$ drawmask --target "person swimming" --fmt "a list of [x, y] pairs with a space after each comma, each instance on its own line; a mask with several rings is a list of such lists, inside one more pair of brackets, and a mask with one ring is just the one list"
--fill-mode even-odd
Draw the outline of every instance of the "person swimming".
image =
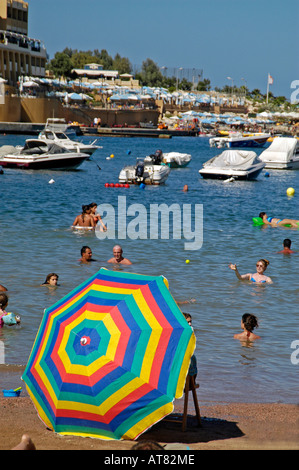
[[268, 217], [266, 213], [264, 212], [260, 212], [259, 215], [265, 225], [271, 225], [272, 227], [279, 226], [284, 226], [287, 224], [291, 225], [291, 227], [296, 228], [298, 228], [299, 220], [293, 219], [286, 219], [288, 218], [281, 219], [274, 217]]
[[49, 274], [48, 274], [45, 281], [42, 285], [42, 286], [46, 286], [53, 287], [60, 285], [58, 283], [59, 276], [55, 273], [51, 273]]
[[265, 259], [260, 259], [256, 264], [256, 266], [257, 272], [253, 274], [249, 273], [241, 275], [238, 270], [236, 264], [229, 263], [229, 267], [230, 269], [235, 271], [236, 275], [239, 280], [248, 280], [252, 282], [261, 283], [271, 283], [273, 282], [271, 278], [265, 275], [264, 276], [265, 269], [266, 271], [268, 264], [269, 266], [269, 261]]
[[4, 325], [4, 324], [8, 325], [12, 325], [17, 324], [21, 322], [21, 319], [19, 315], [15, 315], [11, 313], [7, 312], [5, 310], [8, 304], [8, 297], [4, 292], [0, 292], [0, 327], [1, 329]]

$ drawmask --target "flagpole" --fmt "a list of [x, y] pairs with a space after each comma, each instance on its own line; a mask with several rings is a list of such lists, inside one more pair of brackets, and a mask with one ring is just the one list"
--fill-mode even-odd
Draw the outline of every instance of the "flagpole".
[[267, 91], [266, 100], [266, 104], [268, 104], [268, 100], [269, 90], [269, 74], [268, 72], [267, 85]]

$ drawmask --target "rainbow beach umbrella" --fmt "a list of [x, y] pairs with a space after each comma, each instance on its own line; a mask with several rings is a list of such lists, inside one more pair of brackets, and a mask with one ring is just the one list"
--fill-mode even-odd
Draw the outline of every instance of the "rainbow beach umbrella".
[[168, 289], [167, 280], [162, 276], [149, 276], [109, 270], [101, 268], [97, 273], [51, 307], [46, 309], [22, 378], [40, 417], [47, 427], [60, 434], [86, 436], [104, 439], [135, 439], [147, 429], [173, 411], [173, 400], [182, 396], [191, 357], [195, 348], [195, 336]]

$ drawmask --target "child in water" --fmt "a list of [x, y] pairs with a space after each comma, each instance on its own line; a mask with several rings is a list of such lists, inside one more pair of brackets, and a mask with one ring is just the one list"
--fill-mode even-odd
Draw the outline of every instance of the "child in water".
[[18, 315], [14, 315], [5, 311], [6, 306], [7, 307], [8, 303], [8, 299], [7, 295], [3, 292], [1, 292], [0, 295], [0, 328], [1, 328], [5, 325], [3, 324], [12, 325], [18, 323], [20, 323], [20, 316]]
[[52, 273], [48, 274], [45, 281], [42, 285], [43, 286], [55, 287], [59, 285], [58, 282], [59, 276], [55, 273]]
[[234, 337], [236, 339], [249, 341], [253, 341], [257, 339], [260, 339], [260, 336], [254, 334], [253, 332], [254, 328], [258, 327], [258, 321], [257, 319], [254, 315], [246, 313], [242, 316], [241, 324], [241, 328], [245, 331], [239, 334], [235, 334]]

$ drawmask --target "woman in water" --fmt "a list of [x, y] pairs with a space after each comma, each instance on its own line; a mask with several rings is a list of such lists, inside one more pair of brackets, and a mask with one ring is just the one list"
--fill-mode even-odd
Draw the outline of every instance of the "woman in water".
[[97, 204], [94, 202], [89, 205], [91, 211], [90, 213], [94, 220], [95, 225], [97, 225], [99, 221], [100, 222], [102, 226], [100, 230], [105, 232], [107, 229], [103, 222], [99, 213], [96, 213], [97, 208]]
[[260, 339], [260, 336], [254, 334], [253, 331], [254, 328], [258, 327], [258, 321], [257, 319], [254, 315], [246, 313], [242, 316], [241, 325], [242, 330], [243, 328], [243, 332], [239, 334], [235, 334], [234, 337], [236, 339], [250, 341], [252, 341], [256, 339]]
[[73, 224], [73, 227], [77, 227], [75, 226], [89, 228], [94, 228], [96, 224], [95, 224], [93, 216], [91, 214], [91, 210], [89, 205], [83, 205], [82, 208], [82, 213], [78, 216], [76, 218]]
[[54, 287], [58, 286], [58, 282], [59, 276], [55, 273], [52, 273], [48, 274], [45, 281], [42, 285], [45, 286]]
[[262, 222], [266, 225], [271, 225], [272, 227], [279, 226], [284, 226], [287, 224], [291, 225], [291, 227], [296, 228], [298, 228], [299, 220], [292, 219], [288, 219], [284, 218], [285, 219], [280, 219], [273, 217], [268, 217], [266, 213], [264, 212], [260, 212], [259, 217], [264, 221]]
[[229, 264], [229, 268], [235, 271], [237, 278], [241, 280], [248, 280], [252, 282], [261, 283], [272, 283], [272, 282], [271, 278], [265, 275], [264, 273], [266, 269], [269, 264], [269, 261], [265, 259], [261, 259], [257, 262], [256, 267], [257, 271], [255, 274], [249, 273], [241, 275], [238, 270], [236, 264]]

